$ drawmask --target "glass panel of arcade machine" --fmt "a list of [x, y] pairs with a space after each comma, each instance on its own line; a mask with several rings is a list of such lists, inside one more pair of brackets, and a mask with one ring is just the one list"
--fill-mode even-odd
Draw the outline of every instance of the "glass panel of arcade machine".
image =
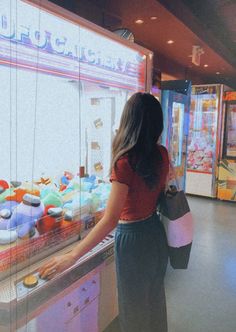
[[[11, 76], [8, 67], [1, 66], [0, 96], [1, 124], [1, 134], [4, 144], [1, 149], [0, 160], [1, 167], [0, 200], [1, 215], [0, 220], [0, 280], [10, 274], [14, 265], [19, 270], [39, 259], [77, 240], [83, 229], [87, 229], [98, 221], [103, 212], [110, 188], [110, 183], [105, 181], [109, 173], [111, 150], [111, 142], [119, 123], [120, 117], [124, 104], [131, 93], [130, 91], [98, 85], [98, 84], [65, 79], [65, 78], [18, 69], [11, 68]], [[30, 216], [26, 216], [28, 208], [32, 209]]]
[[188, 141], [188, 150], [187, 169], [196, 171], [203, 172], [211, 173], [212, 171], [215, 147], [216, 137], [217, 111], [218, 104], [218, 100], [215, 94], [208, 94], [206, 95], [192, 95], [191, 98], [190, 121]]
[[184, 120], [184, 104], [175, 102], [173, 102], [172, 115], [172, 126], [171, 131], [172, 129], [171, 140], [170, 144], [171, 150], [172, 162], [174, 167], [178, 167], [181, 166], [182, 160], [182, 152], [183, 140]]
[[82, 154], [85, 161], [84, 165], [88, 174], [92, 174], [101, 178], [105, 178], [109, 177], [111, 154], [112, 141], [117, 129], [118, 129], [121, 115], [125, 103], [132, 93], [130, 91], [102, 85], [98, 85], [86, 81], [82, 82], [81, 105], [81, 117], [82, 131], [81, 131], [83, 146], [87, 151], [83, 150]]
[[225, 150], [225, 157], [236, 157], [236, 103], [234, 104], [229, 104], [227, 109], [226, 126], [226, 140], [225, 145], [226, 143]]

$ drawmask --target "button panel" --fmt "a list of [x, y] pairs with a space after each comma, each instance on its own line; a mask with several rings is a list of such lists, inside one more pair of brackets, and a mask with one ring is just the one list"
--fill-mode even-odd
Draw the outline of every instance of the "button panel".
[[22, 297], [26, 297], [31, 292], [36, 289], [37, 289], [43, 285], [46, 281], [46, 280], [41, 279], [38, 272], [34, 272], [36, 273], [32, 273], [38, 280], [38, 282], [36, 286], [31, 288], [27, 288], [24, 284], [24, 278], [18, 282], [17, 281], [16, 288], [17, 299], [21, 299]]
[[[48, 281], [47, 280], [41, 279], [39, 275], [38, 271], [30, 272], [30, 274], [34, 276], [38, 279], [38, 284], [31, 288], [26, 287], [24, 284], [24, 280], [26, 276], [24, 277], [20, 280], [16, 282], [16, 290], [17, 300], [19, 300], [27, 296], [32, 292], [38, 289], [44, 284]], [[81, 258], [78, 262], [85, 260], [83, 259], [88, 259], [93, 256], [97, 254], [106, 246], [113, 242], [114, 238], [114, 230], [113, 232], [109, 234], [96, 246]], [[94, 282], [94, 286], [96, 286], [96, 279]]]

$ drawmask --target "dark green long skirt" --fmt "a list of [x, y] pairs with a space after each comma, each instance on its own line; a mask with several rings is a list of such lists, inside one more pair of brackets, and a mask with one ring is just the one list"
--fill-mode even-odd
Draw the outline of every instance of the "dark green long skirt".
[[166, 305], [164, 285], [164, 278], [166, 271], [168, 259], [168, 251], [165, 231], [158, 217], [156, 214], [142, 221], [134, 222], [127, 224], [118, 224], [115, 239], [115, 251], [119, 309], [119, 319], [122, 332], [167, 332], [167, 320]]

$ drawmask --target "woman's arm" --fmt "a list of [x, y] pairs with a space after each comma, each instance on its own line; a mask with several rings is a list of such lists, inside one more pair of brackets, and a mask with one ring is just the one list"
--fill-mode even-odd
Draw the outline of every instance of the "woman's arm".
[[47, 262], [39, 269], [39, 273], [42, 278], [46, 278], [50, 279], [56, 274], [63, 271], [73, 265], [76, 261], [99, 243], [110, 232], [115, 228], [117, 224], [126, 199], [128, 191], [128, 185], [113, 181], [110, 195], [107, 204], [104, 215], [101, 219], [89, 233], [86, 237], [75, 246], [72, 251], [66, 254], [61, 256], [57, 256], [52, 258]]

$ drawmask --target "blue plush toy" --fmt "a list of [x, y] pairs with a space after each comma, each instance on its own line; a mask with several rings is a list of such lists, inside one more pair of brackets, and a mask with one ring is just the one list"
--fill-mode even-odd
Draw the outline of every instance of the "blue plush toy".
[[43, 215], [44, 211], [44, 205], [43, 203], [38, 196], [35, 196], [30, 194], [26, 194], [23, 196], [23, 200], [14, 210], [8, 224], [8, 229], [16, 229], [19, 238], [22, 238], [26, 236], [33, 236], [35, 232], [35, 225], [37, 220]]
[[88, 189], [92, 190], [96, 188], [97, 188], [98, 184], [97, 186], [96, 180], [96, 176], [94, 175], [90, 175], [92, 176], [85, 177], [81, 179], [85, 182], [83, 183], [88, 183], [90, 184], [90, 188]]
[[0, 206], [0, 230], [6, 230], [8, 229], [9, 221], [11, 217], [12, 213], [14, 209], [18, 204], [17, 202], [13, 201], [6, 201], [5, 203], [1, 203]]

